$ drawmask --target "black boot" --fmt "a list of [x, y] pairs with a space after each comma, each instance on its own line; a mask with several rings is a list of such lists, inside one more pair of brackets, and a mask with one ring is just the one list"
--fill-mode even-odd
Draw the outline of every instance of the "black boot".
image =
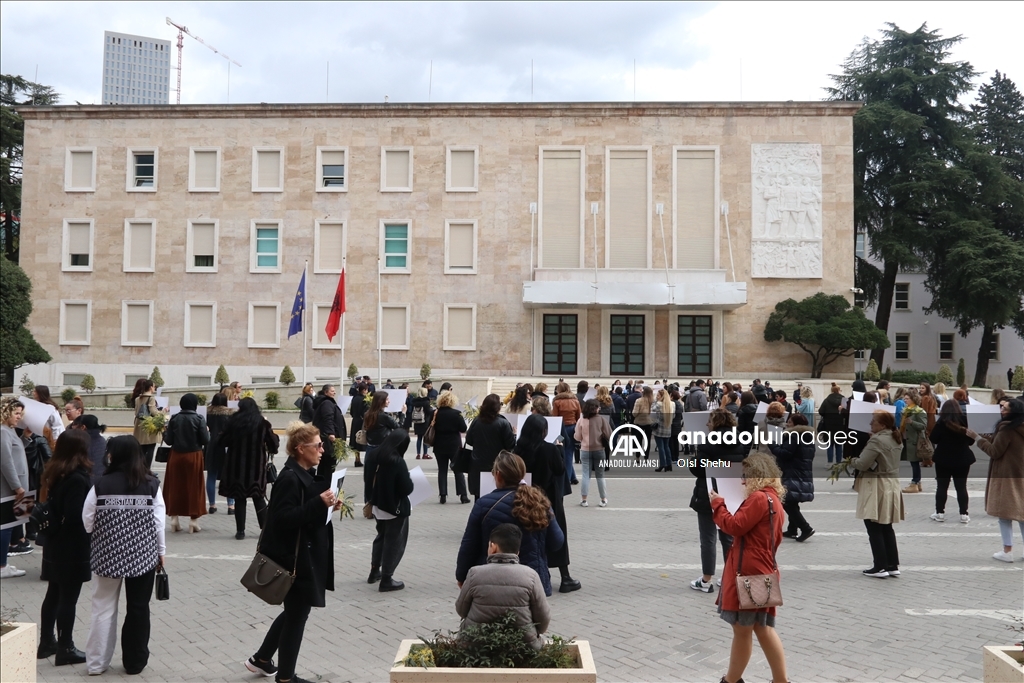
[[470, 502], [470, 498], [466, 495], [464, 494], [460, 496], [460, 503], [462, 504], [466, 504]]
[[562, 578], [559, 590], [560, 593], [567, 593], [582, 589], [581, 588], [581, 583], [577, 580], [575, 580], [568, 576]]
[[56, 654], [58, 650], [57, 640], [55, 636], [51, 634], [48, 638], [41, 638], [37, 651], [37, 659], [45, 659]]
[[86, 659], [85, 653], [79, 650], [72, 643], [67, 646], [59, 646], [54, 661], [55, 666], [59, 666], [84, 663]]
[[439, 496], [439, 503], [441, 504], [445, 504], [447, 496], [443, 494]]
[[381, 580], [381, 573], [379, 567], [371, 567], [371, 571], [367, 579], [367, 583], [372, 584], [377, 582]]
[[394, 580], [391, 575], [387, 575], [381, 577], [379, 588], [379, 592], [385, 592], [396, 591], [404, 589], [405, 585], [403, 582]]

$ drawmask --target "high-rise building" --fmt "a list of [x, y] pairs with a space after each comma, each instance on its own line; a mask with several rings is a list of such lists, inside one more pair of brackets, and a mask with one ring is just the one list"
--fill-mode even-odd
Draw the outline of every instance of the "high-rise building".
[[102, 99], [103, 104], [169, 104], [169, 86], [171, 42], [148, 37], [104, 31], [104, 53]]

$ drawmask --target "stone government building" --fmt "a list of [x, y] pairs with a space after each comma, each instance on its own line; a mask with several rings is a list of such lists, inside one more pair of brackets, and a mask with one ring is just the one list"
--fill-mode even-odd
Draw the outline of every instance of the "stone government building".
[[[242, 382], [273, 381], [284, 365], [302, 366], [302, 337], [286, 338], [292, 300], [308, 259], [309, 377], [337, 377], [341, 361], [339, 337], [329, 344], [323, 331], [343, 263], [346, 270], [345, 360], [366, 371], [377, 364], [378, 321], [385, 374], [414, 375], [424, 361], [444, 375], [613, 376], [778, 376], [809, 373], [808, 356], [794, 345], [763, 342], [763, 326], [777, 301], [824, 292], [852, 297], [854, 260], [852, 117], [860, 104], [838, 102], [779, 103], [622, 103], [116, 106], [26, 107], [21, 262], [33, 282], [34, 310], [28, 327], [55, 360], [25, 369], [36, 383], [75, 386], [87, 372], [102, 386], [130, 385], [157, 365], [169, 385], [208, 384], [222, 362]], [[853, 373], [852, 358], [827, 368], [835, 376]]]

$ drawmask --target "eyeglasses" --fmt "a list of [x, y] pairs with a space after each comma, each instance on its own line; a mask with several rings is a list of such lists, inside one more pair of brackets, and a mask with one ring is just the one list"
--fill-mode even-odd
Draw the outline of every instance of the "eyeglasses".
[[319, 450], [323, 448], [323, 442], [317, 442], [313, 443], [305, 444], [304, 447], [307, 446], [312, 446], [317, 449]]

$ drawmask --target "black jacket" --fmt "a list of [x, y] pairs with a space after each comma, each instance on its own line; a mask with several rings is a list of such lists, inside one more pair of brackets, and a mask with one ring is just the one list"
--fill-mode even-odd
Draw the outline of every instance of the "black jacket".
[[[803, 425], [785, 429], [782, 444], [769, 446], [769, 450], [774, 455], [782, 473], [782, 483], [786, 489], [785, 501], [790, 502], [809, 502], [814, 500], [813, 461], [816, 447], [813, 438], [815, 433], [813, 428]], [[804, 443], [794, 438], [790, 442], [788, 434], [800, 435], [808, 443]], [[810, 436], [804, 436], [808, 432]]]
[[938, 419], [929, 437], [930, 441], [935, 445], [933, 459], [936, 465], [946, 468], [958, 469], [968, 467], [977, 461], [971, 447], [975, 441], [966, 435], [966, 429], [961, 425]]
[[436, 410], [434, 452], [453, 457], [457, 454], [462, 446], [461, 434], [466, 433], [468, 428], [461, 412], [452, 407], [443, 407]]
[[339, 439], [347, 439], [347, 433], [346, 426], [343, 414], [335, 399], [322, 394], [313, 399], [313, 414], [311, 422], [320, 430], [322, 439], [332, 435]]
[[172, 447], [174, 451], [181, 453], [189, 453], [202, 450], [211, 441], [205, 418], [192, 410], [182, 410], [170, 419], [163, 437], [164, 442]]
[[[334, 577], [333, 526], [331, 522], [323, 523], [327, 516], [327, 507], [319, 496], [330, 484], [302, 468], [293, 458], [289, 458], [274, 484], [264, 527], [258, 549], [286, 569], [296, 568], [296, 577], [289, 595], [301, 597], [303, 603], [316, 607], [325, 607], [325, 590], [334, 590]], [[298, 546], [298, 560], [294, 553]]]
[[299, 419], [303, 422], [308, 424], [313, 422], [314, 410], [314, 401], [313, 397], [307, 394], [302, 394], [296, 402], [296, 405], [299, 409]]
[[350, 447], [358, 451], [365, 451], [366, 445], [356, 443], [356, 434], [363, 429], [364, 417], [368, 409], [362, 394], [357, 392], [353, 397], [349, 410], [352, 417], [352, 421], [351, 432], [349, 442]]
[[830, 393], [822, 402], [818, 412], [822, 419], [820, 421], [818, 425], [818, 431], [833, 434], [844, 430], [844, 417], [841, 410], [841, 406], [843, 397], [840, 393]]
[[232, 411], [225, 406], [213, 406], [208, 408], [207, 415], [207, 424], [210, 434], [210, 441], [206, 448], [205, 455], [205, 467], [208, 472], [220, 472], [224, 457], [225, 448], [221, 440], [226, 425]]
[[52, 455], [48, 442], [44, 436], [33, 433], [30, 438], [21, 437], [24, 445], [29, 474], [29, 483], [31, 488], [38, 490], [45, 467]]
[[93, 485], [105, 474], [106, 466], [106, 440], [99, 429], [89, 429], [87, 432], [89, 436], [89, 455], [92, 462], [91, 481]]
[[[411, 429], [418, 436], [423, 436], [429, 426], [435, 410], [431, 405], [429, 396], [427, 397], [417, 397], [412, 399], [407, 412], [404, 427], [407, 431]], [[413, 415], [417, 408], [422, 408], [423, 412], [423, 421], [419, 423], [413, 422]]]
[[498, 415], [492, 422], [486, 423], [478, 418], [468, 427], [466, 443], [473, 448], [472, 464], [468, 480], [470, 493], [479, 496], [479, 472], [490, 472], [498, 453], [502, 450], [513, 450], [515, 443], [515, 436], [508, 420], [503, 415]]
[[[707, 487], [706, 468], [700, 465], [701, 459], [711, 459], [724, 460], [734, 463], [742, 462], [748, 454], [748, 448], [740, 444], [730, 445], [715, 445], [705, 443], [696, 447], [697, 466], [689, 467], [690, 471], [696, 478], [689, 506], [696, 511], [711, 514], [710, 498]], [[737, 478], [742, 475], [742, 468], [734, 466]]]
[[82, 515], [84, 504], [92, 485], [89, 474], [83, 469], [78, 469], [57, 482], [49, 491], [47, 501], [50, 507], [51, 527], [44, 540], [41, 578], [47, 581], [54, 580], [91, 581], [90, 553], [90, 536], [85, 530]]
[[736, 413], [737, 425], [738, 432], [747, 432], [752, 434], [755, 430], [755, 423], [754, 421], [757, 410], [757, 403], [744, 405], [739, 407]]
[[526, 465], [526, 471], [532, 474], [532, 485], [543, 490], [548, 498], [556, 520], [566, 540], [560, 549], [548, 551], [548, 567], [556, 567], [570, 564], [568, 541], [568, 534], [564, 504], [565, 467], [563, 450], [554, 444], [543, 441], [533, 454], [521, 455]]
[[369, 446], [379, 446], [391, 431], [399, 428], [398, 424], [390, 414], [381, 412], [378, 416], [373, 428], [367, 431], [367, 442]]
[[380, 459], [374, 459], [373, 470], [369, 469], [369, 462], [363, 476], [373, 479], [371, 500], [376, 507], [385, 512], [401, 517], [407, 517], [412, 513], [408, 496], [413, 492], [413, 484], [406, 462], [401, 456], [391, 455]]

